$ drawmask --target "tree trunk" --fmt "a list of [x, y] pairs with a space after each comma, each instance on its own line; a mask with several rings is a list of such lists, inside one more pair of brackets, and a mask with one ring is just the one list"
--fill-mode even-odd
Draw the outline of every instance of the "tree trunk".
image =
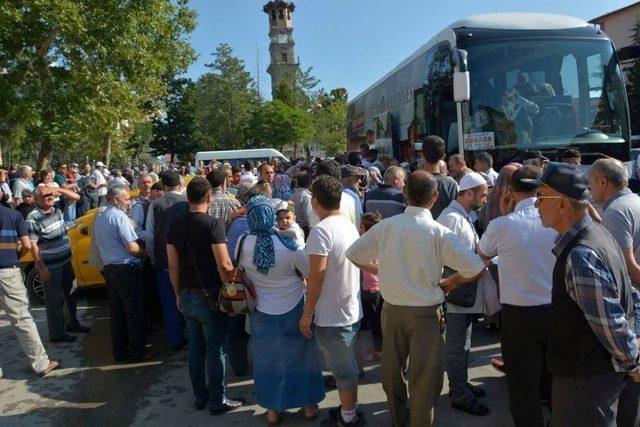
[[103, 154], [104, 163], [105, 163], [107, 169], [109, 168], [112, 145], [112, 141], [113, 139], [111, 135], [107, 135], [104, 139], [105, 144]]
[[50, 165], [51, 158], [53, 151], [53, 149], [50, 141], [44, 140], [41, 144], [40, 150], [39, 151], [35, 170], [38, 171], [47, 169]]
[[294, 141], [293, 158], [293, 159], [297, 158], [297, 154], [298, 142], [296, 141], [295, 143]]

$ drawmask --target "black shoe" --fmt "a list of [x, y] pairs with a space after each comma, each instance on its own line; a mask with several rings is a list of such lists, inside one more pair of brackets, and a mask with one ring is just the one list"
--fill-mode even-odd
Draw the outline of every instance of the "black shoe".
[[245, 402], [245, 400], [241, 398], [231, 399], [225, 398], [220, 408], [215, 409], [211, 409], [210, 412], [213, 415], [220, 415], [243, 406]]
[[[335, 419], [337, 419], [341, 414], [341, 405], [338, 406], [334, 408], [329, 408], [329, 414], [330, 418]], [[364, 418], [364, 414], [361, 409], [357, 409], [356, 411], [356, 415], [360, 418]]]
[[72, 335], [62, 335], [64, 336], [58, 338], [54, 338], [50, 339], [50, 342], [59, 343], [68, 343], [75, 342], [77, 339], [77, 337]]
[[322, 421], [320, 425], [327, 427], [359, 427], [365, 425], [365, 421], [363, 416], [361, 412], [356, 414], [356, 418], [349, 422], [344, 421], [340, 412], [335, 418], [331, 417]]
[[68, 331], [66, 332], [79, 333], [88, 333], [90, 332], [90, 328], [86, 326], [84, 326], [79, 323], [72, 325], [67, 325], [66, 330]]
[[196, 401], [194, 404], [194, 406], [195, 410], [200, 411], [206, 408], [207, 404], [207, 403], [205, 400], [204, 402]]
[[467, 387], [471, 392], [475, 398], [482, 398], [486, 396], [486, 391], [480, 387], [467, 383]]
[[188, 342], [184, 341], [182, 343], [175, 345], [171, 345], [170, 348], [171, 351], [179, 351], [183, 349], [187, 343]]
[[144, 355], [138, 356], [130, 356], [128, 360], [129, 362], [136, 363], [147, 362], [155, 360], [158, 356], [158, 354], [154, 352], [148, 351], [143, 354]]
[[471, 415], [478, 416], [485, 416], [489, 414], [489, 408], [478, 401], [475, 400], [466, 404], [460, 404], [453, 402], [451, 404], [452, 408], [463, 411]]

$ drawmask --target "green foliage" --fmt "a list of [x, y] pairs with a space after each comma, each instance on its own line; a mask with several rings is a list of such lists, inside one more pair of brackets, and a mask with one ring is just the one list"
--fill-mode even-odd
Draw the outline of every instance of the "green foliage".
[[153, 119], [153, 134], [150, 146], [153, 155], [159, 155], [170, 154], [172, 162], [176, 154], [184, 159], [200, 149], [199, 141], [195, 138], [196, 129], [195, 115], [195, 108], [188, 95], [193, 89], [193, 83], [187, 79], [173, 79], [169, 84], [169, 95], [164, 102], [167, 112]]
[[327, 154], [332, 156], [346, 149], [346, 133], [347, 91], [343, 88], [332, 89], [329, 95], [322, 92], [318, 97], [316, 107], [313, 111], [313, 120], [315, 131], [313, 141], [323, 147]]
[[194, 109], [196, 124], [195, 137], [201, 147], [208, 150], [229, 149], [240, 149], [245, 148], [246, 137], [249, 131], [249, 123], [255, 110], [259, 103], [259, 97], [250, 74], [246, 69], [243, 61], [235, 57], [229, 45], [223, 43], [219, 45], [214, 54], [215, 59], [213, 63], [208, 65], [212, 71], [201, 76], [190, 92], [189, 97]]
[[17, 149], [17, 144], [30, 144], [39, 150], [38, 167], [46, 166], [53, 153], [71, 152], [76, 147], [83, 147], [86, 153], [102, 153], [108, 157], [112, 153], [124, 153], [127, 149], [122, 143], [132, 136], [136, 124], [148, 121], [149, 106], [156, 104], [166, 91], [165, 77], [180, 74], [196, 57], [185, 36], [195, 28], [195, 12], [188, 8], [184, 1], [160, 0], [22, 0], [0, 1], [0, 70], [6, 69], [6, 74], [0, 74], [0, 138], [7, 142], [11, 150]]
[[295, 147], [300, 143], [310, 138], [314, 134], [313, 122], [309, 113], [298, 108], [292, 107], [277, 99], [273, 101], [266, 102], [258, 109], [255, 112], [251, 123], [253, 146], [268, 147], [275, 147], [282, 151], [285, 146], [292, 145]]

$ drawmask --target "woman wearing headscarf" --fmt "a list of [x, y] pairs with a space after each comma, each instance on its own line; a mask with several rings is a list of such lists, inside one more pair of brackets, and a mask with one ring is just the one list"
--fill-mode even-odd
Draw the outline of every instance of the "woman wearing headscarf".
[[255, 392], [259, 406], [267, 408], [266, 418], [269, 424], [278, 423], [281, 411], [301, 406], [305, 418], [312, 421], [317, 415], [317, 405], [325, 396], [318, 351], [315, 338], [307, 339], [299, 333], [298, 323], [303, 311], [304, 295], [303, 277], [308, 274], [308, 260], [303, 250], [298, 249], [294, 241], [273, 231], [275, 220], [275, 212], [270, 200], [263, 196], [254, 196], [246, 206], [250, 233], [241, 245], [239, 240], [236, 246], [236, 260], [244, 272], [244, 277], [254, 286], [257, 299], [257, 308], [251, 316], [251, 327], [253, 343], [253, 357]]

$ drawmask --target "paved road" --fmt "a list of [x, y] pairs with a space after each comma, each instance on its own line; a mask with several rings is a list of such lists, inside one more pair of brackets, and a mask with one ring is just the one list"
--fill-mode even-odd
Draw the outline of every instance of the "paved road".
[[[104, 288], [80, 293], [81, 319], [92, 327], [92, 332], [72, 344], [46, 344], [51, 357], [63, 358], [63, 368], [54, 372], [44, 380], [31, 374], [4, 313], [0, 312], [0, 356], [5, 378], [0, 380], [0, 426], [13, 426], [38, 424], [67, 426], [102, 425], [118, 426], [131, 425], [178, 425], [182, 427], [203, 425], [224, 426], [261, 426], [266, 424], [263, 417], [264, 410], [256, 405], [251, 378], [228, 377], [228, 395], [246, 397], [247, 406], [219, 417], [212, 417], [205, 411], [197, 412], [192, 409], [192, 398], [186, 363], [186, 351], [168, 352], [163, 345], [164, 339], [161, 327], [151, 333], [151, 347], [160, 354], [156, 361], [136, 364], [114, 364], [110, 356], [109, 316]], [[489, 359], [499, 354], [498, 336], [493, 332], [479, 327], [474, 330], [473, 355], [477, 361], [470, 370], [470, 382], [483, 386], [489, 395], [483, 401], [491, 407], [490, 416], [477, 418], [451, 409], [446, 381], [436, 412], [438, 426], [511, 426], [504, 377], [489, 366]], [[366, 375], [360, 386], [360, 400], [369, 426], [390, 426], [385, 396], [380, 383], [380, 365], [370, 364], [365, 367]], [[302, 426], [319, 425], [326, 412], [314, 423], [306, 423], [292, 410], [285, 417], [283, 426]], [[33, 313], [42, 336], [46, 337], [46, 324], [44, 308], [34, 307]], [[337, 391], [330, 391], [321, 405], [321, 410], [338, 405]]]

